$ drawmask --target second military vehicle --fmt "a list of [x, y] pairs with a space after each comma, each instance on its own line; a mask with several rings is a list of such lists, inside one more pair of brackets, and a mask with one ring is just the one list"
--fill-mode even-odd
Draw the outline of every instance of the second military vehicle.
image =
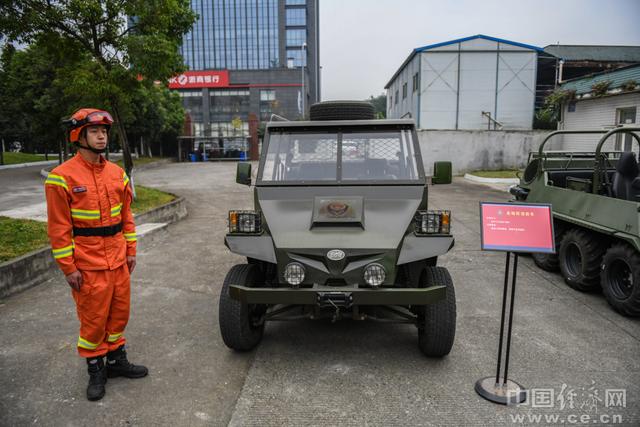
[[[328, 318], [334, 321], [344, 317], [410, 323], [417, 326], [419, 348], [427, 356], [442, 357], [449, 353], [453, 345], [456, 325], [456, 306], [454, 286], [449, 271], [437, 265], [438, 257], [447, 253], [453, 246], [450, 210], [428, 210], [426, 179], [413, 120], [374, 120], [371, 104], [354, 102], [329, 102], [312, 105], [310, 121], [271, 122], [267, 126], [254, 190], [254, 210], [229, 211], [229, 230], [224, 242], [230, 250], [247, 258], [247, 263], [234, 266], [225, 278], [219, 301], [219, 321], [222, 338], [227, 346], [236, 350], [249, 350], [261, 342], [266, 321]], [[239, 162], [236, 181], [251, 186], [251, 164]]]
[[[633, 152], [631, 143], [634, 139], [640, 143], [640, 138], [635, 132], [640, 131], [639, 127], [623, 127], [610, 130], [573, 131], [556, 131], [547, 136], [536, 153], [532, 153], [519, 185], [512, 187], [511, 192], [518, 201], [552, 203], [557, 249], [557, 254], [533, 254], [534, 261], [541, 268], [551, 271], [559, 269], [568, 285], [580, 291], [596, 291], [601, 289], [610, 305], [621, 314], [629, 316], [640, 316], [640, 172], [638, 164], [637, 149]], [[603, 134], [592, 151], [551, 151], [544, 149], [553, 136], [564, 134]], [[609, 138], [618, 135], [618, 149], [604, 151], [603, 147]]]

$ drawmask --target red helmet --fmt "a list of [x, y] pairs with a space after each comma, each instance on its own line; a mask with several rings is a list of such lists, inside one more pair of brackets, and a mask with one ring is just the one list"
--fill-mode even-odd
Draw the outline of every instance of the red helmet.
[[85, 127], [90, 126], [102, 125], [107, 127], [107, 131], [114, 121], [111, 115], [107, 111], [89, 108], [81, 108], [74, 113], [68, 121], [64, 121], [70, 125], [69, 143], [75, 143], [79, 142], [80, 133]]

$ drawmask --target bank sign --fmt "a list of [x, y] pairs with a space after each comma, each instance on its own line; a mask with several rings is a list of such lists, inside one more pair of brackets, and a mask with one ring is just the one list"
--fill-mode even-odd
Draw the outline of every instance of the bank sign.
[[546, 253], [555, 253], [553, 221], [551, 206], [544, 204], [528, 204], [480, 202], [481, 226], [481, 241], [483, 250], [491, 250], [515, 252]]
[[227, 70], [217, 71], [188, 71], [172, 78], [169, 81], [169, 88], [172, 89], [208, 88], [225, 87], [229, 87], [229, 75]]

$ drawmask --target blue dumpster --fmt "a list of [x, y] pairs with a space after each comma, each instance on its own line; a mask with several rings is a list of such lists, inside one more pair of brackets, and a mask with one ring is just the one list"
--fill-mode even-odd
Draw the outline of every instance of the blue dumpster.
[[197, 162], [197, 154], [193, 153], [190, 153], [189, 155], [191, 163], [192, 162]]

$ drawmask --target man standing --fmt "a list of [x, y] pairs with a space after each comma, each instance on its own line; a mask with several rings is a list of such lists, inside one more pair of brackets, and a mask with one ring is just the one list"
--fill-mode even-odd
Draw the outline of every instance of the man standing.
[[[48, 217], [48, 233], [51, 243], [53, 255], [72, 290], [80, 323], [80, 331], [77, 343], [79, 355], [86, 358], [90, 377], [86, 395], [89, 400], [99, 400], [104, 396], [107, 377], [141, 378], [148, 374], [147, 368], [129, 363], [126, 357], [124, 331], [129, 318], [130, 298], [130, 275], [136, 266], [136, 241], [135, 226], [131, 209], [132, 193], [126, 173], [118, 166], [106, 160], [101, 154], [106, 151], [109, 130], [113, 120], [108, 112], [95, 109], [79, 109], [66, 122], [69, 126], [69, 142], [76, 146], [78, 152], [74, 157], [52, 170], [45, 182]], [[103, 358], [106, 354], [107, 360], [106, 367]]]

